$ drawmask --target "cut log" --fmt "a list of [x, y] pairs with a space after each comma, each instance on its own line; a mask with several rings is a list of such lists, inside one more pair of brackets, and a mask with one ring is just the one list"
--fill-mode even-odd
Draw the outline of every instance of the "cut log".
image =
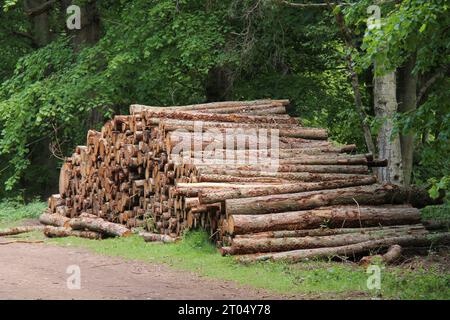
[[353, 257], [366, 253], [373, 250], [380, 250], [395, 245], [399, 245], [403, 247], [418, 247], [444, 245], [450, 244], [450, 233], [437, 233], [439, 234], [419, 235], [406, 235], [378, 240], [374, 240], [348, 245], [337, 247], [333, 247], [295, 250], [286, 252], [262, 254], [253, 254], [237, 256], [237, 260], [241, 262], [250, 262], [271, 260], [275, 261], [298, 262], [313, 259], [334, 257], [337, 256], [344, 257], [342, 256]]
[[67, 237], [71, 236], [84, 238], [91, 239], [102, 239], [102, 234], [98, 232], [92, 231], [87, 231], [73, 230], [69, 228], [61, 227], [46, 226], [44, 230], [44, 232], [45, 236], [53, 238], [54, 237]]
[[402, 249], [401, 246], [397, 245], [392, 245], [385, 254], [381, 255], [366, 256], [362, 258], [359, 262], [360, 265], [367, 266], [373, 263], [380, 262], [382, 262], [386, 264], [390, 264], [395, 262], [396, 261], [400, 258], [402, 253]]
[[247, 198], [251, 197], [281, 194], [303, 192], [317, 190], [343, 188], [348, 187], [374, 184], [376, 181], [376, 177], [369, 176], [362, 178], [357, 178], [346, 180], [335, 180], [319, 182], [308, 182], [293, 184], [267, 185], [263, 186], [255, 186], [251, 188], [244, 186], [229, 188], [223, 187], [222, 190], [206, 189], [201, 190], [199, 194], [199, 199], [201, 204], [215, 203], [223, 201], [227, 199]]
[[384, 239], [388, 237], [397, 237], [402, 235], [415, 234], [425, 234], [428, 232], [423, 228], [407, 228], [395, 230], [377, 230], [364, 233], [353, 233], [325, 236], [318, 236], [314, 237], [310, 236], [285, 238], [261, 238], [257, 239], [247, 238], [241, 238], [233, 239], [231, 246], [221, 249], [222, 255], [231, 255], [253, 253], [274, 252], [327, 247], [335, 247], [348, 245], [367, 241]]
[[180, 239], [172, 237], [168, 235], [165, 235], [148, 232], [142, 232], [138, 234], [143, 237], [143, 238], [145, 242], [156, 242], [171, 243], [175, 242]]
[[41, 224], [54, 226], [61, 227], [67, 227], [69, 224], [70, 219], [64, 216], [56, 214], [44, 213], [40, 216], [39, 220]]
[[337, 235], [342, 234], [357, 233], [364, 234], [369, 232], [378, 231], [382, 231], [382, 230], [391, 232], [398, 231], [403, 232], [411, 229], [418, 230], [426, 230], [422, 224], [415, 224], [413, 225], [404, 225], [394, 226], [380, 227], [370, 227], [340, 228], [322, 228], [312, 229], [290, 230], [270, 231], [235, 235], [234, 239], [247, 238], [252, 238], [256, 239], [265, 238], [284, 238], [299, 237], [312, 236], [310, 237]]
[[243, 234], [257, 232], [284, 230], [290, 230], [313, 229], [326, 225], [329, 227], [371, 227], [381, 225], [386, 226], [393, 225], [416, 224], [420, 222], [420, 210], [407, 206], [355, 206], [345, 206], [327, 207], [310, 210], [258, 215], [230, 215], [227, 222], [229, 234]]
[[120, 224], [112, 223], [104, 220], [100, 218], [91, 218], [85, 217], [83, 218], [74, 218], [69, 221], [69, 226], [73, 229], [77, 230], [82, 229], [86, 229], [97, 232], [104, 233], [111, 236], [125, 237], [132, 234], [131, 230]]
[[0, 236], [7, 236], [14, 235], [31, 232], [33, 231], [42, 230], [44, 229], [44, 226], [18, 226], [20, 227], [16, 227], [0, 230]]
[[[363, 205], [400, 204], [412, 199], [409, 190], [396, 185], [376, 185], [352, 187], [337, 189], [275, 195], [238, 199], [230, 199], [226, 200], [226, 211], [228, 215], [241, 214], [260, 214], [302, 210], [315, 208], [323, 206], [352, 204], [356, 203]], [[429, 196], [417, 195], [424, 202], [420, 203], [421, 208], [428, 203]], [[423, 193], [427, 193], [424, 189]]]
[[248, 101], [232, 101], [216, 102], [201, 104], [179, 106], [159, 107], [149, 106], [134, 104], [130, 106], [130, 114], [138, 113], [149, 110], [161, 110], [162, 108], [165, 110], [176, 110], [189, 111], [212, 110], [220, 108], [239, 108], [252, 106], [274, 104], [279, 104], [285, 106], [290, 104], [289, 100], [279, 100], [263, 99], [258, 100]]

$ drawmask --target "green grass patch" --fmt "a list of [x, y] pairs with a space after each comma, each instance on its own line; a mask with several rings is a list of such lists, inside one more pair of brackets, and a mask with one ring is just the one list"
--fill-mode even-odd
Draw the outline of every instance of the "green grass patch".
[[28, 219], [35, 219], [39, 217], [45, 209], [47, 205], [46, 203], [38, 200], [35, 200], [27, 204], [24, 203], [16, 199], [10, 200], [3, 200], [0, 204], [0, 228], [4, 228], [16, 226], [21, 224], [23, 220]]

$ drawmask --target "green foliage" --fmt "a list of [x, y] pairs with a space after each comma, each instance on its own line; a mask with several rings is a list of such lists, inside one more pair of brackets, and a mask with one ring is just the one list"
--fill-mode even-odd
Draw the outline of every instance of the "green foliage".
[[[407, 0], [396, 3], [392, 1], [381, 4], [381, 23], [379, 28], [367, 29], [367, 20], [369, 16], [366, 10], [372, 1], [360, 1], [345, 9], [347, 22], [362, 36], [361, 51], [355, 57], [360, 71], [370, 69], [375, 61], [377, 66], [376, 75], [401, 67], [409, 58], [414, 57], [415, 61], [414, 73], [418, 76], [419, 82], [418, 90], [421, 98], [415, 111], [398, 115], [396, 123], [396, 131], [406, 134], [415, 134], [415, 158], [413, 176], [413, 182], [417, 184], [424, 184], [431, 183], [433, 186], [430, 192], [435, 195], [438, 189], [448, 189], [448, 183], [444, 183], [450, 174], [449, 160], [450, 156], [450, 117], [450, 82], [447, 74], [450, 63], [450, 37], [449, 30], [450, 20], [448, 0]], [[442, 73], [432, 85], [427, 89], [427, 82], [440, 73]]]
[[18, 220], [27, 219], [38, 218], [42, 213], [46, 207], [46, 203], [40, 201], [36, 199], [27, 204], [24, 203], [22, 197], [17, 197], [19, 198], [5, 199], [0, 203], [0, 220], [2, 223], [20, 221]]

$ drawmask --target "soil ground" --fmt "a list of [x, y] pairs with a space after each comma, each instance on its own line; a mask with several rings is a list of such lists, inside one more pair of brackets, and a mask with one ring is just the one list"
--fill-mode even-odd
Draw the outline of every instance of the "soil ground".
[[[186, 271], [178, 271], [164, 265], [133, 261], [103, 256], [92, 253], [85, 249], [71, 248], [45, 244], [14, 244], [0, 245], [0, 299], [202, 299], [273, 299], [286, 298], [259, 290], [239, 286], [231, 282], [221, 281], [205, 278]], [[80, 267], [81, 289], [68, 289], [67, 280], [72, 274], [66, 273], [67, 267], [75, 264]], [[0, 238], [1, 243], [5, 238]]]

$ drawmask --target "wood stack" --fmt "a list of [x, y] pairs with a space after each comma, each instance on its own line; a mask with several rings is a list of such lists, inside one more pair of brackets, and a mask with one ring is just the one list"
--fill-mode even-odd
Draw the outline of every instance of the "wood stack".
[[72, 156], [66, 159], [61, 169], [58, 195], [50, 196], [48, 212], [73, 219], [84, 213], [129, 227], [144, 227], [148, 230], [147, 239], [175, 239], [188, 229], [201, 228], [207, 230], [221, 248], [223, 254], [248, 254], [341, 246], [405, 235], [423, 235], [427, 232], [420, 224], [419, 211], [406, 203], [419, 197], [423, 205], [428, 199], [420, 193], [392, 185], [379, 185], [369, 168], [384, 165], [385, 161], [374, 160], [371, 154], [351, 154], [357, 148], [353, 145], [337, 146], [329, 140], [325, 129], [303, 127], [299, 120], [286, 115], [287, 100], [259, 100], [242, 102], [223, 102], [166, 108], [132, 105], [128, 116], [116, 116], [104, 125], [100, 132], [89, 130], [86, 146], [77, 146]]

